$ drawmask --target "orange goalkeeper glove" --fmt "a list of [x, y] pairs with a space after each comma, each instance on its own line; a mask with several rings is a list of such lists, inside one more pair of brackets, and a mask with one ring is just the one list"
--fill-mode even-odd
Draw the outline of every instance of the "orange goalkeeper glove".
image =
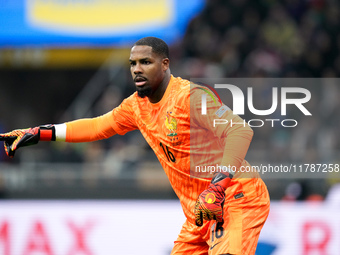
[[0, 141], [4, 141], [5, 152], [9, 157], [13, 158], [16, 150], [20, 147], [22, 147], [36, 144], [40, 141], [55, 141], [55, 129], [54, 125], [46, 125], [32, 128], [24, 129], [18, 129], [4, 134], [0, 134]]
[[233, 175], [227, 172], [222, 174], [221, 172], [214, 176], [208, 188], [201, 193], [196, 201], [194, 213], [195, 213], [195, 222], [197, 226], [203, 226], [203, 220], [215, 220], [218, 222], [223, 223], [223, 207], [225, 196], [225, 190], [229, 185]]

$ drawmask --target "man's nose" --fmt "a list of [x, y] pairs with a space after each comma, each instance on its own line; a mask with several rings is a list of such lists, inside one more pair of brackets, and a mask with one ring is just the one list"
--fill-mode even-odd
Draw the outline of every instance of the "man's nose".
[[143, 71], [140, 64], [138, 63], [137, 63], [134, 68], [133, 72], [136, 74], [142, 73]]

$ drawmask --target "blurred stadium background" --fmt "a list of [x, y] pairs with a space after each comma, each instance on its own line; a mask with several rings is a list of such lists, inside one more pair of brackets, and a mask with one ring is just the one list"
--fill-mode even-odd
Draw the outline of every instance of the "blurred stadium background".
[[[60, 123], [78, 118], [92, 117], [108, 112], [135, 90], [130, 77], [128, 60], [131, 44], [141, 37], [151, 35], [163, 38], [171, 47], [171, 70], [174, 75], [186, 78], [243, 77], [325, 78], [336, 82], [325, 85], [308, 86], [313, 98], [308, 106], [314, 117], [291, 116], [299, 121], [299, 127], [294, 129], [271, 128], [257, 128], [247, 159], [251, 163], [260, 162], [264, 164], [313, 163], [339, 164], [340, 148], [340, 89], [337, 78], [340, 74], [340, 3], [335, 0], [233, 0], [229, 1], [217, 0], [132, 0], [128, 1], [108, 0], [0, 0], [0, 132], [50, 123]], [[104, 141], [83, 144], [45, 143], [19, 150], [12, 161], [0, 150], [0, 197], [0, 237], [0, 255], [33, 254], [35, 248], [26, 248], [25, 252], [8, 247], [24, 247], [28, 241], [23, 237], [32, 229], [31, 235], [45, 236], [39, 221], [32, 220], [40, 212], [41, 222], [46, 221], [50, 235], [58, 241], [57, 226], [49, 225], [56, 208], [70, 219], [88, 210], [99, 217], [110, 217], [104, 208], [113, 214], [122, 201], [127, 201], [126, 206], [139, 206], [141, 212], [158, 203], [163, 210], [174, 210], [166, 218], [169, 222], [174, 216], [178, 226], [172, 233], [170, 238], [165, 235], [159, 238], [169, 247], [146, 254], [168, 254], [183, 219], [176, 198], [155, 156], [140, 134], [136, 131], [123, 136], [116, 136]], [[257, 254], [335, 254], [340, 252], [334, 240], [340, 235], [340, 222], [328, 222], [329, 218], [338, 218], [337, 210], [329, 204], [339, 204], [340, 196], [329, 194], [335, 190], [340, 179], [340, 173], [328, 173], [319, 178], [282, 178], [265, 180], [273, 202], [273, 209]], [[22, 220], [26, 234], [18, 234], [20, 228], [13, 227], [19, 246], [13, 244], [6, 238], [11, 225], [21, 216], [14, 213], [18, 209], [29, 212]], [[271, 105], [271, 88], [266, 86], [255, 87], [255, 104]], [[86, 248], [70, 249], [70, 254], [138, 254], [131, 252], [111, 253], [104, 250], [86, 253]], [[33, 246], [43, 254], [63, 254], [64, 250], [53, 253], [41, 244]], [[295, 229], [281, 224], [290, 220]], [[114, 229], [122, 226], [117, 223], [107, 224]], [[125, 215], [118, 215], [128, 226]], [[93, 213], [91, 208], [97, 206], [99, 211]], [[80, 201], [88, 201], [88, 207]], [[150, 235], [156, 231], [150, 228]], [[105, 233], [110, 234], [109, 226]], [[325, 222], [319, 222], [325, 216]], [[312, 221], [317, 225], [308, 225]], [[79, 202], [79, 207], [72, 207]]]

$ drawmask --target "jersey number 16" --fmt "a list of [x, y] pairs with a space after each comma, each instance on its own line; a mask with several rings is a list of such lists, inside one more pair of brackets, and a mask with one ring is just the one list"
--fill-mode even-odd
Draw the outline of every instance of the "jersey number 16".
[[160, 145], [163, 151], [169, 162], [172, 161], [170, 162], [174, 162], [176, 161], [175, 157], [171, 151], [169, 150], [168, 146], [164, 145], [160, 142]]

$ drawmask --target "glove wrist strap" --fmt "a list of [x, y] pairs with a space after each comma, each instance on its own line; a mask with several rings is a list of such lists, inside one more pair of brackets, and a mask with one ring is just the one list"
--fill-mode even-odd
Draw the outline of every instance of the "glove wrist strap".
[[44, 125], [39, 127], [40, 131], [40, 141], [54, 141], [56, 140], [55, 129], [54, 125]]
[[225, 173], [217, 173], [213, 178], [211, 182], [213, 184], [221, 186], [225, 191], [229, 186], [231, 181], [231, 180], [233, 177], [233, 175], [227, 172]]

